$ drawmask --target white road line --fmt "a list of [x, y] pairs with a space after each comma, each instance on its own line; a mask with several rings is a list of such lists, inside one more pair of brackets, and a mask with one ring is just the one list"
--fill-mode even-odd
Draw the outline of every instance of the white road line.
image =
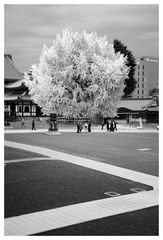
[[35, 158], [30, 158], [16, 159], [7, 160], [3, 161], [7, 164], [10, 163], [8, 164], [12, 163], [10, 164], [15, 163], [23, 162], [34, 161], [38, 161], [47, 160], [51, 160], [51, 158], [47, 157], [49, 158], [45, 157], [40, 157], [42, 158], [33, 157]]
[[77, 204], [72, 205], [54, 209], [34, 213], [22, 215], [17, 217], [13, 217], [5, 219], [5, 235], [11, 235], [9, 236], [18, 235], [29, 235], [41, 232], [59, 228], [96, 219], [115, 215], [123, 213], [150, 207], [158, 205], [158, 177], [115, 166], [79, 157], [69, 154], [67, 154], [52, 150], [39, 147], [31, 146], [26, 144], [16, 143], [8, 141], [5, 141], [5, 145], [8, 146], [22, 149], [38, 153], [43, 153], [48, 156], [52, 158], [58, 159], [75, 164], [120, 177], [128, 179], [132, 181], [136, 181], [141, 183], [153, 186], [154, 190], [149, 191], [130, 194], [107, 199], [100, 200]]
[[139, 151], [149, 151], [153, 149], [148, 148], [142, 148], [140, 149], [136, 149]]
[[64, 153], [57, 151], [41, 147], [34, 146], [8, 141], [4, 141], [5, 145], [10, 147], [24, 149], [24, 150], [42, 154], [48, 156], [52, 158], [61, 160], [78, 165], [92, 169], [106, 173], [120, 177], [145, 184], [150, 185], [157, 188], [158, 184], [158, 177], [144, 173], [139, 172], [108, 164], [100, 162], [99, 162], [85, 158], [76, 156], [70, 154]]
[[30, 235], [46, 231], [60, 228], [77, 224], [84, 222], [102, 218], [133, 211], [155, 206], [158, 205], [157, 192], [155, 191], [148, 191], [146, 192], [142, 192], [134, 194], [125, 195], [117, 197], [93, 201], [84, 203], [76, 204], [58, 208], [45, 211], [37, 212], [30, 214], [23, 215], [16, 217], [7, 218], [5, 221], [5, 236], [9, 236]]

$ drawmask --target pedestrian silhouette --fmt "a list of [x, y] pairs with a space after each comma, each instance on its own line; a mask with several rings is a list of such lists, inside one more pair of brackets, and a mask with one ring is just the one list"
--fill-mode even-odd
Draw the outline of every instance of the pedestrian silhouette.
[[25, 127], [24, 119], [22, 117], [21, 122], [21, 127]]
[[88, 127], [88, 132], [91, 132], [91, 122], [89, 120]]
[[36, 130], [35, 124], [35, 120], [33, 118], [32, 123], [32, 130]]
[[110, 129], [109, 126], [110, 128], [109, 120], [107, 120], [106, 125], [107, 131], [111, 130]]

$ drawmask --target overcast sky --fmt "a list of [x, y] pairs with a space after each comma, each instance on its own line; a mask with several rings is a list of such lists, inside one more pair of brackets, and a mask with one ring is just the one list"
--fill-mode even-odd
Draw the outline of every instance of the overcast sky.
[[96, 31], [99, 36], [106, 35], [109, 42], [112, 42], [115, 38], [121, 40], [133, 53], [136, 58], [143, 56], [153, 56], [158, 57], [158, 5], [131, 5], [121, 4], [111, 5], [109, 4], [105, 5], [93, 4], [87, 5], [83, 4], [71, 5], [59, 5], [55, 4], [51, 5], [5, 5], [5, 53], [11, 53], [20, 71], [29, 71], [31, 65], [38, 62], [44, 43], [45, 43], [50, 47], [57, 33], [61, 33], [62, 29], [67, 28], [71, 29], [73, 31], [80, 31], [85, 30], [88, 32]]

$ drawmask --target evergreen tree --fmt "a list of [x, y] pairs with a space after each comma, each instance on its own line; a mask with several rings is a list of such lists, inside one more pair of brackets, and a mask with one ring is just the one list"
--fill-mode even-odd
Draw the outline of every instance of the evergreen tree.
[[126, 58], [127, 56], [127, 62], [126, 64], [129, 68], [128, 78], [124, 80], [125, 87], [124, 89], [124, 93], [123, 97], [129, 97], [134, 90], [135, 90], [136, 86], [136, 81], [134, 77], [136, 64], [135, 59], [135, 58], [130, 50], [127, 49], [127, 45], [126, 47], [120, 40], [115, 39], [113, 42], [113, 45], [116, 53], [119, 52], [125, 56]]

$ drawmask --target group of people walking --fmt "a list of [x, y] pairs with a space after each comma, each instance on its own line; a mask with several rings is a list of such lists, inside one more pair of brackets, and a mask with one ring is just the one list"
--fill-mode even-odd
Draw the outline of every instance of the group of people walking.
[[91, 132], [91, 122], [87, 122], [83, 123], [81, 122], [77, 122], [77, 133], [83, 132], [82, 131], [84, 128], [85, 132]]
[[[107, 131], [114, 132], [116, 130], [117, 132], [117, 128], [116, 123], [114, 119], [111, 119], [110, 123], [108, 119], [107, 119], [106, 123], [106, 127]], [[103, 120], [102, 125], [102, 130], [105, 124]]]
[[[81, 133], [84, 128], [85, 133], [86, 132], [91, 132], [91, 122], [89, 121], [84, 122], [78, 121], [77, 124], [77, 133]], [[106, 122], [103, 121], [101, 125], [102, 125], [102, 131], [106, 123], [106, 127], [107, 131], [114, 132], [115, 130], [117, 131], [116, 121], [113, 119], [112, 118], [110, 122], [109, 122], [108, 118]], [[32, 130], [36, 130], [35, 120], [33, 117], [32, 122]], [[22, 128], [25, 127], [25, 123], [23, 117], [21, 121], [21, 126]]]
[[[32, 122], [32, 130], [36, 130], [35, 119], [33, 117]], [[21, 120], [21, 128], [24, 128], [25, 126], [25, 122], [23, 118]]]

